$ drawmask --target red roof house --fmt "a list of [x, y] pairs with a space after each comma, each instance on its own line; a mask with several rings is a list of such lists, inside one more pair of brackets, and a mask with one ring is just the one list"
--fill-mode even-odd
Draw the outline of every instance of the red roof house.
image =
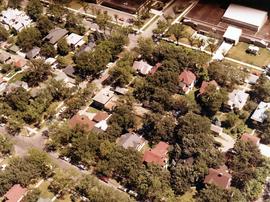
[[201, 96], [203, 94], [204, 94], [206, 90], [206, 89], [209, 85], [213, 85], [216, 86], [217, 90], [219, 87], [216, 81], [214, 80], [208, 82], [207, 81], [203, 81], [199, 91]]
[[194, 75], [191, 71], [185, 70], [180, 74], [179, 78], [180, 84], [180, 85], [182, 89], [185, 93], [186, 94], [190, 92], [193, 89], [196, 79], [195, 73]]
[[22, 188], [21, 185], [17, 184], [15, 184], [4, 196], [4, 201], [9, 202], [20, 202], [23, 198], [25, 195], [27, 191], [27, 189], [26, 188]]
[[86, 127], [84, 128], [88, 131], [91, 131], [94, 127], [96, 123], [88, 118], [87, 116], [83, 115], [82, 115], [77, 114], [73, 116], [68, 122], [68, 126], [73, 129], [74, 128], [77, 126], [82, 127]]
[[231, 183], [232, 176], [223, 168], [216, 169], [210, 168], [209, 170], [209, 174], [205, 177], [204, 182], [204, 183], [208, 184], [212, 184], [224, 189], [228, 189], [230, 187]]
[[168, 152], [169, 145], [167, 143], [163, 142], [159, 142], [154, 148], [149, 150], [144, 153], [143, 160], [144, 162], [156, 164], [166, 167], [167, 162], [168, 158], [167, 154]]
[[245, 133], [241, 136], [241, 140], [245, 142], [249, 142], [253, 143], [258, 146], [260, 142], [260, 138], [257, 137], [253, 135], [247, 134], [249, 133]]
[[99, 112], [93, 117], [93, 121], [97, 122], [97, 123], [101, 121], [106, 120], [109, 116], [110, 115], [106, 112]]

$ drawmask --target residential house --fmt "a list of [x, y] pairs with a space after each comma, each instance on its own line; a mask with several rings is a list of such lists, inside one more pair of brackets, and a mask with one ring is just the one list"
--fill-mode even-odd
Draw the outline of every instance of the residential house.
[[108, 87], [104, 88], [94, 96], [92, 105], [95, 107], [99, 108], [101, 108], [99, 109], [104, 108], [105, 105], [113, 98], [114, 94], [114, 92], [110, 90], [110, 89], [109, 85]]
[[96, 46], [95, 42], [91, 41], [87, 44], [85, 44], [81, 46], [79, 51], [78, 51], [76, 55], [78, 56], [79, 55], [84, 52], [88, 52], [92, 50], [94, 50], [92, 49]]
[[63, 72], [68, 76], [71, 78], [74, 78], [72, 79], [76, 78], [75, 71], [74, 67], [71, 65], [69, 65], [63, 69]]
[[266, 113], [264, 113], [270, 109], [270, 103], [262, 102], [260, 102], [253, 114], [252, 113], [251, 119], [257, 122], [263, 123], [263, 121], [268, 117], [266, 117]]
[[17, 184], [16, 184], [10, 188], [8, 192], [4, 195], [4, 200], [2, 201], [7, 202], [18, 202], [22, 201], [23, 197], [26, 195], [27, 191], [27, 189], [26, 188], [22, 188], [21, 185]]
[[108, 127], [107, 120], [109, 119], [110, 115], [106, 112], [101, 111], [97, 113], [96, 114], [93, 118], [92, 120], [95, 122], [96, 122], [95, 127], [100, 129], [104, 131], [106, 131]]
[[219, 126], [212, 124], [211, 125], [210, 130], [216, 135], [221, 135], [223, 132], [223, 128]]
[[17, 9], [8, 8], [8, 9], [1, 12], [0, 21], [5, 24], [9, 26], [10, 29], [14, 29], [16, 32], [20, 32], [23, 28], [29, 27], [31, 25], [32, 21], [28, 15], [23, 11], [21, 11]]
[[23, 81], [16, 81], [16, 82], [8, 84], [5, 89], [4, 92], [7, 94], [11, 93], [11, 92], [20, 87], [25, 88], [23, 89], [28, 90], [29, 88], [27, 83]]
[[180, 86], [181, 88], [185, 94], [188, 94], [193, 88], [195, 84], [196, 78], [195, 73], [194, 75], [191, 71], [185, 70], [180, 74], [179, 78], [180, 84]]
[[128, 92], [128, 88], [125, 88], [117, 86], [114, 90], [114, 92], [120, 95], [124, 95]]
[[3, 64], [7, 63], [7, 61], [11, 59], [11, 55], [8, 53], [4, 51], [0, 51], [0, 63], [4, 63]]
[[259, 76], [254, 74], [249, 74], [249, 75], [245, 80], [245, 82], [252, 85], [256, 84], [258, 79], [259, 79]]
[[147, 142], [143, 137], [138, 135], [139, 134], [133, 133], [127, 133], [118, 138], [116, 141], [117, 144], [125, 148], [126, 149], [130, 148], [135, 150], [140, 151]]
[[8, 47], [7, 50], [12, 53], [17, 54], [20, 50], [20, 48], [16, 45], [12, 45]]
[[67, 42], [71, 47], [72, 48], [74, 49], [83, 45], [85, 42], [83, 39], [84, 37], [74, 33], [71, 33], [70, 35], [66, 37]]
[[48, 41], [50, 44], [55, 45], [56, 45], [58, 41], [59, 41], [63, 38], [68, 34], [68, 31], [65, 29], [60, 28], [56, 28], [52, 30], [49, 33], [43, 40]]
[[249, 95], [248, 93], [244, 93], [246, 92], [242, 90], [233, 90], [233, 92], [229, 93], [228, 97], [229, 99], [227, 105], [228, 103], [228, 106], [231, 110], [235, 108], [241, 110], [242, 110], [242, 109], [246, 103], [248, 99]]
[[26, 53], [26, 58], [31, 60], [38, 56], [40, 52], [41, 49], [39, 47], [35, 47], [31, 49], [31, 50]]
[[225, 168], [221, 168], [217, 169], [210, 168], [209, 170], [209, 174], [205, 177], [204, 182], [204, 183], [208, 184], [212, 184], [223, 189], [227, 189], [230, 188], [232, 177]]
[[14, 65], [16, 68], [20, 68], [20, 69], [26, 66], [27, 62], [27, 60], [20, 58], [22, 59], [18, 59], [14, 61]]
[[133, 65], [133, 69], [139, 73], [143, 75], [148, 75], [151, 71], [153, 67], [153, 66], [150, 65], [146, 62], [142, 60], [138, 61], [134, 61]]
[[149, 150], [144, 153], [143, 160], [144, 162], [156, 164], [161, 166], [165, 168], [167, 168], [168, 156], [169, 143], [168, 145], [167, 143], [160, 141], [154, 148]]
[[218, 91], [219, 87], [216, 81], [214, 80], [210, 81], [209, 82], [207, 81], [203, 81], [199, 91], [199, 94], [202, 95], [205, 93], [208, 86], [211, 85], [215, 86]]
[[260, 138], [257, 137], [253, 135], [246, 133], [245, 133], [241, 136], [241, 140], [245, 142], [249, 142], [254, 144], [258, 146], [259, 146], [260, 142]]
[[159, 68], [163, 65], [161, 63], [157, 63], [151, 70], [149, 74], [151, 75], [155, 74], [158, 69]]
[[79, 127], [84, 127], [87, 131], [91, 131], [94, 127], [96, 123], [94, 121], [90, 120], [91, 119], [87, 116], [85, 115], [81, 115], [77, 114], [73, 116], [68, 122], [68, 124], [69, 128], [74, 129], [72, 128]]

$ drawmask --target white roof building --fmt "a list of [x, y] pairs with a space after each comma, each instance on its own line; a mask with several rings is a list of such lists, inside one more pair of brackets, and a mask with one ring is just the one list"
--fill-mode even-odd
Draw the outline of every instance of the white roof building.
[[153, 66], [150, 65], [146, 62], [142, 60], [138, 61], [135, 61], [133, 64], [133, 69], [139, 72], [144, 75], [145, 75], [149, 74], [153, 67]]
[[239, 42], [239, 40], [242, 34], [242, 30], [238, 28], [231, 26], [229, 26], [225, 32], [223, 36], [224, 40], [227, 41], [233, 42], [234, 46], [235, 45]]
[[6, 10], [2, 11], [0, 18], [0, 21], [7, 25], [11, 28], [15, 29], [18, 32], [22, 30], [23, 28], [28, 27], [31, 25], [32, 21], [28, 15], [23, 11], [17, 10], [19, 9], [13, 9], [9, 8]]
[[260, 102], [253, 114], [252, 113], [251, 119], [258, 122], [262, 123], [266, 117], [266, 116], [265, 112], [270, 109], [270, 103], [262, 102]]
[[268, 12], [264, 11], [248, 7], [235, 4], [230, 4], [230, 5], [227, 9], [222, 18], [225, 21], [232, 24], [237, 25], [243, 26], [250, 29], [255, 31], [259, 31], [261, 28], [266, 22], [268, 18], [267, 13]]
[[228, 98], [229, 96], [228, 105], [232, 108], [230, 109], [236, 108], [240, 110], [243, 108], [246, 103], [249, 96], [249, 94], [244, 92], [243, 90], [233, 90], [233, 92], [229, 93]]
[[74, 47], [78, 47], [83, 45], [85, 43], [83, 39], [83, 36], [77, 35], [79, 34], [71, 33], [70, 35], [66, 37], [67, 43], [72, 46]]

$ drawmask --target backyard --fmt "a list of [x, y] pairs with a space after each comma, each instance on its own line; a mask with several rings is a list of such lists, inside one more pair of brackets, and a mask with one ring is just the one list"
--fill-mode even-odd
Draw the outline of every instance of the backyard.
[[260, 48], [258, 55], [255, 55], [246, 53], [247, 48], [248, 50], [249, 44], [241, 42], [240, 43], [232, 48], [226, 56], [234, 59], [239, 60], [243, 62], [258, 66], [262, 67], [268, 65], [270, 62], [270, 52], [268, 49], [264, 48]]

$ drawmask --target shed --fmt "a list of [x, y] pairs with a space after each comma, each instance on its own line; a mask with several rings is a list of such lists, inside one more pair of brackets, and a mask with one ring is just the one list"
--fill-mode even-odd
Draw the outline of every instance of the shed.
[[223, 36], [224, 40], [229, 43], [233, 43], [235, 45], [238, 43], [240, 38], [242, 34], [242, 29], [237, 28], [232, 26], [229, 26], [225, 32]]

